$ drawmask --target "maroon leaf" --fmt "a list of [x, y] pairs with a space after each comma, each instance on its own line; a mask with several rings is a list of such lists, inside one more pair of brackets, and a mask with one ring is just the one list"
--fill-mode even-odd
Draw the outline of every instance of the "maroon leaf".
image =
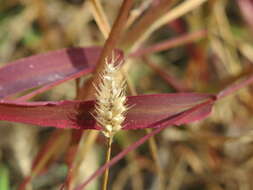
[[[91, 72], [95, 63], [96, 63], [99, 57], [101, 51], [101, 47], [90, 47], [88, 48], [72, 48], [60, 50], [38, 55], [33, 56], [17, 60], [5, 66], [0, 69], [0, 98], [1, 98], [26, 90], [37, 87], [44, 86], [43, 90], [39, 90], [39, 92], [45, 91], [49, 88], [67, 80], [79, 77], [84, 74]], [[34, 96], [37, 93], [33, 93]]]
[[[94, 101], [84, 101], [86, 102], [77, 101], [41, 102], [26, 103], [2, 101], [0, 103], [0, 119], [9, 121], [26, 123], [44, 126], [51, 126], [59, 128], [70, 128], [91, 129], [95, 129], [99, 130], [100, 128], [96, 123], [91, 113], [93, 112], [94, 106]], [[126, 116], [125, 124], [123, 129], [128, 130], [134, 129], [153, 128], [160, 127], [160, 124], [165, 122], [173, 117], [181, 114], [197, 105], [204, 103], [210, 100], [214, 100], [214, 96], [209, 94], [187, 93], [177, 93], [173, 94], [167, 94], [145, 95], [128, 97], [127, 104], [131, 107]], [[184, 120], [176, 121], [172, 124], [179, 124], [186, 123], [201, 119], [209, 114], [211, 110], [211, 106], [207, 106], [205, 109], [197, 111], [197, 112], [184, 118]]]
[[[90, 114], [94, 106], [94, 102], [90, 101], [85, 102], [75, 101], [70, 101], [48, 102], [27, 102], [23, 103], [17, 102], [16, 103], [12, 102], [1, 101], [0, 106], [0, 119], [2, 120], [32, 124], [42, 126], [51, 126], [59, 128], [78, 128], [82, 127], [85, 129], [95, 129], [93, 117]], [[83, 108], [82, 112], [79, 108]], [[81, 125], [84, 124], [84, 126]]]
[[[117, 155], [111, 159], [111, 160], [96, 171], [81, 184], [74, 190], [80, 190], [84, 188], [91, 181], [96, 177], [100, 175], [108, 168], [112, 166], [124, 157], [128, 153], [133, 150], [137, 148], [144, 143], [151, 137], [157, 134], [167, 127], [176, 124], [188, 123], [196, 120], [205, 118], [210, 112], [212, 106], [215, 101], [225, 97], [250, 84], [253, 82], [253, 76], [252, 74], [237, 82], [226, 87], [223, 91], [219, 92], [217, 96], [211, 96], [204, 101], [203, 103], [197, 104], [191, 108], [187, 110], [177, 114], [173, 115], [166, 119], [160, 121], [156, 123], [156, 127], [159, 126], [159, 127], [149, 133], [125, 149]], [[196, 97], [196, 102], [204, 100], [204, 96], [202, 100], [201, 100], [200, 96], [194, 96], [193, 92], [192, 94], [187, 93], [185, 97], [188, 97], [185, 99], [183, 99], [184, 103], [188, 102], [187, 98], [191, 99], [192, 97]], [[177, 93], [180, 97], [175, 99], [175, 105], [171, 106], [173, 107], [178, 103], [176, 101], [181, 102], [180, 98], [182, 98], [181, 93]], [[172, 101], [177, 94], [170, 94], [170, 101]], [[147, 108], [147, 110], [153, 106], [149, 104], [151, 107]], [[197, 94], [200, 95], [202, 94]]]
[[[128, 111], [125, 123], [126, 123], [124, 129], [134, 129], [151, 128], [155, 128], [159, 127], [160, 122], [164, 122], [171, 117], [182, 113], [187, 110], [197, 105], [205, 102], [215, 97], [209, 94], [187, 93], [172, 93], [170, 94], [161, 94], [147, 95], [135, 96], [129, 97], [127, 104], [131, 106], [131, 105], [135, 105]], [[194, 120], [203, 119], [201, 118], [195, 118]]]
[[211, 107], [215, 99], [210, 99], [210, 100], [196, 106], [188, 110], [181, 114], [175, 115], [177, 116], [172, 117], [165, 122], [161, 123], [160, 127], [155, 129], [148, 134], [138, 140], [126, 148], [121, 152], [118, 154], [96, 171], [94, 173], [75, 189], [76, 190], [81, 190], [85, 188], [85, 186], [89, 184], [94, 178], [99, 176], [100, 175], [108, 168], [112, 166], [120, 160], [125, 157], [125, 155], [137, 148], [141, 145], [145, 143], [149, 138], [157, 134], [167, 127], [174, 125], [172, 124], [177, 124], [184, 123], [185, 121], [189, 122], [190, 120], [188, 119], [192, 119], [197, 118], [199, 119], [203, 117], [204, 110], [208, 110], [209, 108], [207, 107]]

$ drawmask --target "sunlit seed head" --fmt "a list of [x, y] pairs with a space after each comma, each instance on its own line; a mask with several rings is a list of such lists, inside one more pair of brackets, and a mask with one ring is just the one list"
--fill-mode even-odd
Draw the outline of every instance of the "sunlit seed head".
[[100, 76], [100, 82], [96, 87], [95, 85], [96, 93], [95, 118], [99, 124], [103, 129], [103, 134], [107, 137], [111, 137], [118, 131], [122, 129], [122, 124], [125, 119], [125, 113], [127, 110], [126, 101], [125, 88], [125, 84], [119, 76], [119, 68], [121, 64], [115, 65], [117, 58], [113, 55], [110, 63], [107, 58], [105, 61], [105, 66]]

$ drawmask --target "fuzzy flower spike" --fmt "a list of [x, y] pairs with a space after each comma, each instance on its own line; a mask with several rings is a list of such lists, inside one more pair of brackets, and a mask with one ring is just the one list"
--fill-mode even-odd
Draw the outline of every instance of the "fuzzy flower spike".
[[128, 109], [126, 105], [125, 106], [126, 101], [125, 88], [125, 81], [121, 77], [119, 71], [122, 62], [116, 66], [117, 59], [113, 54], [111, 60], [105, 59], [105, 63], [104, 70], [100, 76], [100, 81], [97, 87], [95, 85], [96, 91], [95, 120], [100, 124], [103, 129], [103, 133], [106, 137], [111, 138], [115, 135], [114, 134], [122, 128], [122, 124], [125, 118], [125, 113]]

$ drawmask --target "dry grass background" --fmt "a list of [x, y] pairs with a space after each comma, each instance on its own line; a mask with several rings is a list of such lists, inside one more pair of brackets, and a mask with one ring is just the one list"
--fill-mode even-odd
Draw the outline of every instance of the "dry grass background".
[[[197, 92], [216, 92], [246, 73], [251, 72], [253, 59], [252, 32], [249, 25], [245, 22], [242, 10], [238, 6], [239, 0], [210, 0], [202, 4], [203, 0], [185, 4], [183, 8], [176, 8], [187, 1], [173, 0], [171, 5], [159, 10], [158, 18], [153, 19], [154, 23], [149, 23], [146, 32], [142, 31], [138, 37], [138, 23], [147, 12], [158, 4], [160, 0], [135, 0], [127, 25], [129, 28], [120, 45], [128, 54], [141, 47], [149, 47], [154, 44], [173, 39], [183, 34], [203, 30], [207, 31], [201, 40], [196, 40], [146, 55], [127, 59], [125, 67], [128, 83], [132, 92], [137, 94], [152, 93], [175, 92], [180, 90], [179, 86]], [[157, 155], [160, 165], [160, 172], [155, 163], [147, 145], [143, 146], [129, 155], [122, 161], [111, 168], [110, 184], [109, 189], [132, 189], [136, 190], [147, 189], [158, 189], [158, 183], [157, 172], [163, 174], [164, 189], [174, 190], [253, 190], [253, 147], [252, 116], [253, 106], [252, 89], [250, 87], [219, 102], [208, 119], [190, 125], [168, 128], [155, 138], [157, 146]], [[90, 4], [93, 0], [0, 0], [0, 64], [2, 65], [12, 60], [39, 53], [66, 47], [103, 45], [110, 29], [117, 15], [122, 1], [118, 0], [102, 0], [96, 2], [101, 2], [105, 15], [96, 15], [99, 11], [92, 9]], [[32, 162], [36, 154], [49, 137], [54, 128], [42, 129], [32, 126], [1, 122], [0, 135], [0, 190], [17, 189], [23, 178], [31, 173]], [[71, 148], [66, 151], [64, 143], [70, 137], [66, 134], [60, 148], [55, 150], [58, 158], [43, 172], [39, 176], [34, 178], [28, 189], [40, 190], [49, 189], [58, 189], [67, 175], [66, 154]], [[100, 136], [85, 153], [85, 159], [80, 164], [74, 183], [79, 183], [103, 163], [104, 153], [104, 139]], [[75, 81], [70, 81], [58, 86], [51, 90], [36, 97], [35, 100], [48, 100], [75, 99]], [[123, 132], [116, 136], [113, 154], [119, 151], [142, 136], [146, 132], [140, 131]], [[100, 189], [99, 180], [95, 180], [87, 189]], [[173, 80], [168, 80], [169, 75]]]

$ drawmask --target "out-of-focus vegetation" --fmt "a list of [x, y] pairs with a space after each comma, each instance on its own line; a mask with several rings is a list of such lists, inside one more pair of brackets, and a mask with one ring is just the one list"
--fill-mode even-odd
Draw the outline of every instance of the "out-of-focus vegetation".
[[[253, 25], [249, 15], [253, 15], [253, 0], [209, 0], [193, 7], [194, 1], [164, 0], [135, 0], [128, 19], [126, 29], [118, 46], [123, 49], [127, 57], [124, 67], [130, 94], [161, 93], [186, 91], [215, 93], [241, 77], [252, 72], [253, 55], [252, 34]], [[217, 104], [210, 117], [202, 122], [167, 129], [155, 137], [156, 152], [160, 165], [159, 169], [147, 144], [130, 154], [122, 161], [111, 168], [109, 189], [119, 190], [124, 189], [158, 189], [159, 177], [163, 176], [162, 182], [165, 189], [174, 190], [253, 190], [253, 150], [252, 146], [253, 138], [252, 126], [253, 104], [252, 87], [248, 87], [237, 94], [224, 99]], [[66, 47], [104, 45], [106, 37], [118, 14], [122, 1], [116, 0], [0, 0], [0, 65], [19, 58], [39, 53]], [[31, 126], [1, 122], [0, 135], [0, 190], [17, 189], [26, 177], [31, 175], [33, 162], [42, 166], [25, 189], [35, 190], [58, 189], [64, 182], [68, 173], [68, 164], [74, 159], [73, 154], [79, 145], [80, 135], [78, 131], [71, 133], [65, 131], [60, 135], [53, 129], [39, 129], [35, 126]], [[73, 184], [78, 184], [103, 163], [104, 159], [105, 139], [99, 136], [90, 149], [88, 144], [84, 150], [85, 159], [81, 162], [73, 178]], [[35, 100], [49, 100], [74, 99], [76, 95], [75, 80], [60, 85], [47, 92], [35, 97]], [[145, 134], [143, 131], [124, 131], [115, 137], [113, 155]], [[35, 157], [48, 142], [53, 142], [56, 138], [58, 143], [51, 153], [47, 153], [50, 159], [44, 162], [34, 162]], [[96, 16], [97, 11], [94, 7], [94, 2], [99, 2], [105, 15]], [[88, 189], [100, 189], [99, 179], [92, 182]], [[93, 142], [88, 134], [85, 140]], [[146, 35], [146, 31], [153, 31], [150, 35]], [[169, 43], [163, 47], [160, 43]], [[163, 16], [168, 14], [167, 20]], [[145, 50], [149, 53], [140, 53]]]

